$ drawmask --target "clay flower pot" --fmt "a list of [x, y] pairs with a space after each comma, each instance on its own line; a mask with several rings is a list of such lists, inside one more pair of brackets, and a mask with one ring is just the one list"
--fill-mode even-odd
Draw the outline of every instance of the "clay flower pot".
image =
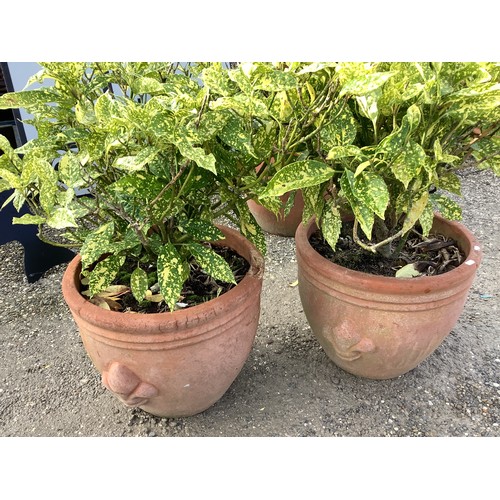
[[[280, 210], [278, 216], [258, 203], [252, 200], [247, 201], [247, 205], [260, 227], [265, 231], [272, 234], [289, 237], [294, 235], [299, 224], [301, 223], [304, 204], [302, 193], [299, 189], [296, 193], [293, 206], [289, 214], [285, 218], [283, 209]], [[288, 200], [290, 193], [287, 193], [280, 197], [283, 204]]]
[[249, 262], [251, 268], [238, 285], [217, 298], [196, 306], [176, 311], [156, 314], [131, 314], [105, 310], [90, 303], [79, 293], [81, 261], [79, 256], [72, 260], [64, 274], [62, 284], [63, 294], [73, 316], [88, 354], [102, 377], [103, 384], [127, 406], [137, 406], [154, 415], [165, 417], [177, 417], [194, 415], [210, 407], [222, 397], [240, 372], [251, 350], [257, 329], [260, 312], [260, 300], [264, 267], [263, 257], [250, 242], [234, 229], [218, 226], [225, 236], [221, 243], [230, 247]]
[[482, 256], [478, 242], [464, 226], [456, 222], [450, 222], [436, 214], [433, 229], [437, 232], [455, 239], [466, 257], [463, 263], [454, 270], [435, 276], [404, 279], [371, 275], [347, 269], [331, 262], [315, 251], [308, 240], [317, 227], [312, 219], [306, 226], [300, 225], [295, 235], [298, 266], [299, 292], [304, 311], [313, 332], [327, 354], [339, 367], [355, 375], [372, 379], [385, 379], [397, 377], [413, 369], [436, 349], [453, 328], [461, 313]]

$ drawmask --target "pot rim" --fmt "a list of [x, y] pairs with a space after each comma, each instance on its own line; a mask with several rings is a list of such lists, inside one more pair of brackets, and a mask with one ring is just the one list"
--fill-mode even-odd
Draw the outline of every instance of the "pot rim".
[[324, 257], [311, 246], [309, 238], [317, 228], [316, 221], [313, 216], [305, 226], [302, 222], [298, 227], [295, 236], [297, 257], [303, 259], [313, 259], [321, 264], [325, 279], [339, 281], [350, 287], [366, 290], [380, 291], [380, 293], [407, 293], [408, 295], [420, 292], [426, 293], [449, 288], [453, 284], [467, 281], [472, 279], [482, 260], [482, 252], [480, 244], [473, 234], [461, 223], [443, 218], [440, 214], [434, 213], [434, 225], [448, 227], [453, 234], [460, 235], [466, 242], [469, 248], [461, 248], [467, 256], [459, 266], [452, 270], [436, 276], [420, 276], [412, 278], [400, 278], [376, 275], [359, 271], [352, 270], [334, 263]]
[[[111, 311], [103, 309], [84, 298], [80, 292], [80, 280], [81, 258], [78, 253], [69, 263], [62, 280], [62, 290], [64, 298], [72, 313], [77, 315], [89, 323], [95, 325], [131, 333], [142, 329], [146, 323], [151, 334], [154, 329], [156, 334], [178, 332], [211, 321], [225, 309], [235, 308], [248, 294], [260, 295], [259, 291], [264, 273], [264, 257], [251, 242], [237, 231], [224, 225], [214, 224], [225, 234], [226, 238], [213, 243], [226, 245], [235, 251], [250, 264], [250, 268], [238, 285], [218, 297], [197, 305], [171, 312], [139, 314], [129, 314], [118, 311]], [[227, 244], [227, 236], [232, 239], [234, 243]]]

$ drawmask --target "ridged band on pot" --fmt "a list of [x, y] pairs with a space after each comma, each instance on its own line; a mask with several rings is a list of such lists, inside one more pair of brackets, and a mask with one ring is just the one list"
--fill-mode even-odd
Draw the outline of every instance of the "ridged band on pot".
[[128, 406], [137, 406], [154, 415], [166, 417], [190, 416], [207, 409], [220, 399], [238, 375], [250, 353], [257, 330], [260, 313], [260, 299], [265, 260], [255, 247], [237, 231], [223, 226], [218, 226], [226, 238], [214, 244], [228, 246], [248, 261], [250, 269], [238, 285], [216, 298], [196, 306], [171, 312], [151, 314], [134, 314], [105, 310], [91, 303], [80, 294], [80, 280], [81, 264], [80, 255], [71, 261], [63, 277], [62, 286], [63, 294], [78, 327], [87, 352], [102, 377], [103, 384]]
[[[278, 216], [258, 203], [252, 200], [248, 200], [247, 204], [250, 210], [260, 227], [265, 231], [271, 234], [282, 236], [291, 237], [295, 235], [296, 230], [302, 219], [302, 215], [304, 206], [304, 202], [301, 190], [297, 190], [295, 196], [294, 203], [288, 215], [284, 217], [284, 210], [280, 209]], [[281, 201], [285, 204], [291, 194], [287, 193], [280, 197]]]
[[295, 237], [298, 268], [299, 293], [305, 314], [313, 332], [327, 354], [339, 367], [355, 375], [373, 379], [386, 379], [396, 377], [413, 369], [437, 348], [454, 327], [462, 311], [469, 291], [482, 258], [480, 245], [473, 235], [460, 223], [446, 220], [436, 213], [432, 231], [454, 239], [466, 256], [463, 263], [455, 269], [440, 275], [402, 279], [393, 277], [378, 276], [351, 270], [333, 263], [319, 254], [309, 243], [309, 237], [318, 229], [313, 219], [306, 225], [299, 225]]

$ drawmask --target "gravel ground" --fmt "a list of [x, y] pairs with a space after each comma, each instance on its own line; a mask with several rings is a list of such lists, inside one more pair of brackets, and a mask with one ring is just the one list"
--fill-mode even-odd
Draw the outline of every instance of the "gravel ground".
[[76, 328], [61, 295], [60, 283], [65, 264], [54, 268], [33, 284], [27, 284], [22, 267], [22, 246], [16, 241], [0, 246], [0, 436], [84, 436], [261, 437], [293, 437], [314, 436], [327, 437], [444, 436], [500, 437], [500, 282], [499, 278], [500, 214], [498, 199], [500, 180], [489, 172], [464, 171], [463, 176], [463, 221], [482, 242], [484, 258], [459, 322], [440, 347], [414, 370], [396, 379], [381, 381], [360, 379], [343, 371], [331, 363], [312, 335], [301, 307], [297, 287], [291, 285], [297, 278], [294, 239], [269, 235], [260, 324], [253, 349], [240, 375], [220, 401], [201, 414], [192, 417], [171, 419], [154, 417], [138, 409], [127, 409], [102, 387], [99, 377], [85, 353]]

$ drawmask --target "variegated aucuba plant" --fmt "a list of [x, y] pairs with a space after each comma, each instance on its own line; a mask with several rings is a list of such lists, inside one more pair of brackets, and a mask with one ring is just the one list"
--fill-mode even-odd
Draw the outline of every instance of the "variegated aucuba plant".
[[[139, 303], [147, 298], [152, 284], [158, 284], [161, 295], [172, 312], [176, 307], [193, 258], [213, 278], [230, 283], [236, 281], [227, 262], [204, 243], [222, 238], [222, 234], [213, 222], [224, 215], [241, 227], [241, 231], [264, 252], [266, 240], [245, 204], [247, 171], [242, 163], [225, 161], [228, 147], [220, 146], [221, 137], [230, 136], [234, 112], [231, 108], [213, 105], [216, 98], [199, 78], [201, 70], [211, 65], [180, 65], [176, 63], [41, 63], [41, 71], [31, 78], [25, 90], [4, 94], [0, 99], [0, 109], [24, 108], [34, 117], [28, 121], [37, 129], [38, 137], [19, 148], [13, 149], [6, 138], [0, 135], [0, 191], [14, 190], [8, 199], [18, 210], [27, 203], [31, 213], [14, 219], [13, 224], [38, 224], [40, 238], [50, 243], [78, 249], [82, 259], [82, 272], [91, 298], [107, 289], [123, 273], [125, 261], [134, 261], [133, 270], [123, 285], [129, 286]], [[63, 233], [66, 243], [48, 240], [46, 228], [54, 228]], [[29, 90], [30, 84], [52, 79], [52, 84]], [[225, 71], [222, 65], [215, 64], [217, 71]]]
[[477, 168], [489, 168], [500, 175], [500, 65], [496, 63], [417, 63], [323, 63], [315, 65], [316, 74], [325, 73], [338, 93], [331, 98], [335, 102], [315, 134], [303, 131], [306, 139], [308, 164], [289, 163], [274, 175], [259, 196], [262, 201], [279, 196], [292, 189], [302, 188], [305, 204], [303, 223], [314, 215], [325, 239], [334, 250], [337, 244], [342, 224], [341, 213], [350, 212], [354, 217], [353, 239], [363, 248], [389, 256], [398, 251], [398, 246], [391, 244], [398, 239], [402, 242], [413, 227], [418, 223], [424, 236], [429, 234], [436, 210], [447, 219], [457, 220], [461, 218], [460, 206], [454, 201], [454, 195], [460, 195], [460, 179], [455, 172], [466, 164], [469, 157]]
[[[202, 75], [203, 82], [217, 98], [213, 104], [216, 109], [232, 109], [230, 126], [222, 131], [221, 138], [225, 148], [230, 150], [230, 161], [253, 167], [260, 166], [256, 171], [250, 170], [245, 182], [248, 195], [276, 214], [282, 207], [286, 216], [293, 206], [296, 187], [307, 185], [310, 171], [318, 172], [321, 167], [311, 150], [312, 139], [320, 134], [333, 136], [337, 133], [331, 122], [346, 99], [339, 92], [339, 82], [335, 75], [335, 65], [331, 64], [299, 62], [242, 62], [231, 68], [223, 68], [219, 65], [211, 65], [204, 69]], [[286, 166], [294, 177], [286, 179], [286, 190], [290, 195], [284, 207], [276, 193], [266, 189], [268, 180]], [[322, 175], [326, 179], [332, 176], [330, 171]]]

